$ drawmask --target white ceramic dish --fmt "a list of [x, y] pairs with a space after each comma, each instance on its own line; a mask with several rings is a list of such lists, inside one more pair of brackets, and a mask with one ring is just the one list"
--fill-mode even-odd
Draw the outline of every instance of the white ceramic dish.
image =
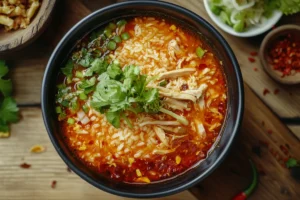
[[254, 26], [251, 27], [244, 32], [237, 32], [231, 27], [227, 25], [216, 15], [211, 11], [209, 4], [209, 0], [202, 0], [204, 1], [204, 5], [207, 12], [210, 17], [215, 24], [224, 31], [232, 35], [240, 37], [251, 37], [256, 36], [265, 32], [270, 29], [278, 22], [282, 15], [282, 12], [280, 11], [274, 11], [272, 17], [267, 19], [265, 18], [261, 24]]

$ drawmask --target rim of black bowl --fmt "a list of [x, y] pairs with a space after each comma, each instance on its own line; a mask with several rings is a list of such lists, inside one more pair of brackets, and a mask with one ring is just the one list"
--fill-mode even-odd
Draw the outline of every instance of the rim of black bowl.
[[[143, 0], [145, 1], [132, 1], [113, 4], [102, 8], [88, 15], [81, 20], [68, 31], [60, 41], [54, 50], [49, 60], [45, 70], [42, 84], [41, 99], [42, 99], [41, 104], [43, 119], [50, 139], [56, 150], [65, 163], [69, 166], [71, 170], [92, 185], [107, 192], [117, 195], [126, 197], [139, 198], [150, 198], [166, 196], [181, 192], [191, 187], [211, 174], [221, 163], [227, 155], [241, 124], [243, 116], [244, 100], [244, 92], [242, 76], [237, 60], [231, 48], [227, 42], [219, 32], [203, 18], [191, 11], [178, 5], [170, 3], [159, 1]], [[228, 53], [233, 66], [236, 77], [238, 93], [238, 104], [236, 122], [231, 135], [227, 143], [222, 152], [213, 164], [203, 173], [191, 181], [181, 185], [178, 187], [163, 191], [154, 191], [150, 194], [134, 194], [136, 193], [118, 191], [96, 182], [76, 167], [64, 154], [60, 147], [57, 143], [50, 129], [50, 122], [47, 118], [49, 111], [45, 103], [46, 99], [45, 94], [45, 88], [47, 88], [47, 83], [50, 78], [47, 74], [51, 66], [56, 54], [68, 38], [71, 37], [73, 31], [79, 28], [86, 21], [98, 14], [113, 8], [115, 9], [119, 7], [127, 6], [129, 5], [158, 6], [168, 8], [178, 12], [196, 21], [200, 22], [215, 35], [217, 39], [224, 47]]]

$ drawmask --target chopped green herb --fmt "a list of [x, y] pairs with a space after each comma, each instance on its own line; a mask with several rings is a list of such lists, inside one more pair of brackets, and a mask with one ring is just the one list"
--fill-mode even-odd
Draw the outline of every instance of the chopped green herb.
[[165, 80], [164, 80], [160, 82], [159, 85], [159, 86], [164, 87], [169, 83]]
[[127, 24], [127, 21], [123, 19], [124, 20], [121, 20], [117, 22], [117, 26], [120, 27]]
[[81, 100], [86, 100], [87, 99], [87, 95], [83, 92], [79, 94], [80, 101]]
[[96, 82], [96, 78], [94, 77], [91, 78], [86, 80], [83, 80], [81, 84], [78, 86], [82, 89], [88, 88], [94, 86]]
[[202, 47], [197, 47], [196, 50], [196, 55], [200, 58], [202, 58], [204, 55], [206, 51], [201, 48]]
[[57, 106], [56, 109], [56, 113], [58, 114], [62, 113], [62, 110], [60, 106]]
[[107, 48], [112, 51], [116, 49], [117, 47], [117, 46], [116, 42], [112, 41], [109, 41], [107, 45]]
[[107, 61], [102, 58], [97, 58], [91, 63], [91, 67], [86, 70], [84, 75], [87, 76], [91, 76], [94, 74], [92, 73], [96, 73], [100, 74], [106, 71], [108, 66], [108, 65]]
[[128, 40], [130, 37], [129, 33], [125, 32], [121, 34], [121, 38], [124, 40]]
[[121, 37], [120, 36], [117, 36], [113, 37], [113, 40], [117, 43], [121, 43], [122, 41]]
[[82, 110], [86, 113], [88, 113], [89, 109], [87, 105], [85, 103], [82, 107]]
[[286, 163], [286, 167], [289, 168], [296, 167], [294, 166], [299, 166], [299, 164], [297, 160], [293, 158], [289, 158], [289, 159]]
[[83, 78], [83, 73], [79, 71], [76, 71], [75, 76], [78, 78]]
[[107, 28], [104, 30], [104, 32], [105, 36], [109, 38], [110, 37], [112, 33], [111, 29]]
[[108, 28], [112, 30], [116, 29], [117, 25], [116, 27], [116, 24], [115, 24], [111, 22], [111, 23], [108, 24]]
[[61, 68], [62, 73], [67, 76], [72, 76], [72, 72], [74, 65], [73, 61], [71, 60], [69, 60], [66, 64], [64, 68]]
[[67, 123], [70, 124], [74, 124], [75, 123], [75, 119], [71, 118], [68, 118]]

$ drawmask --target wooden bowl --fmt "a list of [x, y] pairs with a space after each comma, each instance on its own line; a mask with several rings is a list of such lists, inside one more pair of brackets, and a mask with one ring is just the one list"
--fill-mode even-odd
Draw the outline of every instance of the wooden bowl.
[[280, 27], [279, 27], [270, 32], [264, 39], [260, 48], [259, 56], [263, 66], [266, 72], [275, 80], [280, 83], [285, 84], [291, 85], [300, 83], [300, 74], [299, 72], [292, 75], [282, 77], [282, 73], [278, 71], [273, 69], [273, 65], [271, 64], [270, 63], [270, 59], [268, 56], [268, 50], [273, 43], [275, 41], [281, 36], [283, 35], [290, 34], [294, 35], [295, 38], [298, 38], [300, 35], [300, 26], [298, 25], [285, 25]]
[[48, 20], [54, 7], [56, 0], [43, 0], [37, 14], [36, 15], [26, 29], [19, 29], [15, 31], [4, 32], [2, 29], [0, 32], [0, 55], [6, 53], [21, 49], [21, 48], [25, 46], [31, 42], [35, 39], [42, 33], [46, 26], [49, 20]]

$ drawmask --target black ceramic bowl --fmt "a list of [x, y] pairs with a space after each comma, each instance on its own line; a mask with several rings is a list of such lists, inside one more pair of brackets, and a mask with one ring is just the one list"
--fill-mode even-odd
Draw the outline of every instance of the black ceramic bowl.
[[[86, 17], [74, 26], [63, 38], [57, 46], [48, 62], [43, 81], [42, 94], [42, 108], [44, 121], [50, 138], [59, 155], [73, 171], [85, 180], [95, 186], [105, 191], [121, 196], [141, 198], [144, 197], [160, 197], [176, 193], [184, 190], [192, 186], [202, 180], [217, 168], [228, 152], [236, 135], [242, 119], [243, 109], [243, 83], [238, 63], [230, 47], [223, 37], [206, 21], [194, 13], [181, 7], [169, 3], [154, 1], [130, 1], [116, 4], [106, 7], [95, 12]], [[223, 63], [225, 75], [228, 87], [228, 101], [226, 118], [220, 134], [221, 136], [208, 157], [184, 173], [172, 179], [150, 184], [133, 184], [119, 183], [103, 177], [91, 170], [76, 158], [68, 148], [64, 142], [60, 128], [56, 119], [55, 106], [56, 81], [60, 68], [77, 41], [90, 31], [113, 20], [120, 18], [137, 16], [140, 15], [158, 15], [167, 17], [177, 21], [187, 27], [199, 32], [212, 48], [214, 52], [220, 59]]]

